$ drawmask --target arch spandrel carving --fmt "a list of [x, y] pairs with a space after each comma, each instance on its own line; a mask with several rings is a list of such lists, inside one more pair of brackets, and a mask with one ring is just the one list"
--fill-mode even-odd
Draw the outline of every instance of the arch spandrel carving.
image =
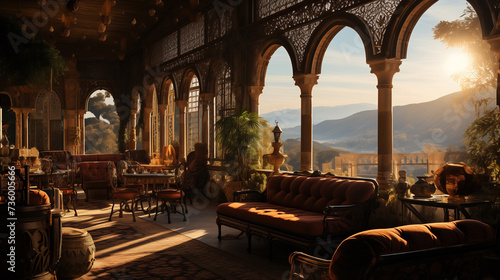
[[304, 71], [303, 61], [304, 63], [304, 58], [306, 54], [306, 49], [312, 34], [317, 27], [321, 22], [313, 22], [309, 24], [286, 32], [285, 31], [285, 35], [288, 39], [294, 45], [297, 55], [298, 64], [297, 65], [297, 71]]
[[209, 59], [196, 63], [196, 69], [197, 67], [198, 71], [199, 76], [198, 76], [200, 84], [202, 88], [206, 89], [208, 84], [208, 80], [210, 64], [210, 60]]
[[353, 14], [363, 19], [367, 24], [371, 30], [376, 49], [377, 54], [381, 52], [382, 41], [388, 25], [391, 19], [395, 13], [398, 7], [402, 0], [378, 0], [373, 2], [365, 4], [349, 10], [348, 12]]

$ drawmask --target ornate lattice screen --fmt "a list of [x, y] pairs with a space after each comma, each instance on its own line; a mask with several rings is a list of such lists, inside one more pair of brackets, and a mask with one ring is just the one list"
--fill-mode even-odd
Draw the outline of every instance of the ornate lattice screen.
[[161, 40], [155, 43], [152, 48], [151, 62], [151, 66], [155, 66], [160, 64], [163, 62], [176, 58], [178, 54], [178, 33], [174, 32]]
[[194, 49], [203, 45], [204, 43], [204, 18], [202, 15], [197, 21], [189, 24], [181, 28], [180, 33], [180, 53], [183, 54]]
[[258, 8], [258, 15], [261, 19], [274, 14], [278, 12], [294, 5], [303, 1], [304, 0], [259, 0], [257, 8]]
[[199, 90], [200, 90], [198, 77], [193, 76], [190, 86], [189, 92], [189, 96], [187, 110], [187, 145], [186, 149], [188, 153], [194, 150], [194, 144], [199, 141], [200, 116], [199, 115]]

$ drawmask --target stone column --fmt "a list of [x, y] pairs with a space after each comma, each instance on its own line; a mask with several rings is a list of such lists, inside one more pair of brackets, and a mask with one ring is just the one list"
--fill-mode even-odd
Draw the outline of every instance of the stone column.
[[317, 84], [319, 76], [315, 74], [301, 74], [293, 76], [295, 83], [300, 89], [301, 91], [300, 99], [301, 97], [301, 158], [300, 171], [313, 171], [313, 118], [312, 113], [313, 109], [312, 90], [313, 86]]
[[167, 134], [166, 136], [167, 131], [166, 126], [167, 126], [166, 117], [167, 104], [159, 104], [158, 107], [159, 114], [160, 120], [160, 154], [162, 151], [164, 146], [165, 147], [167, 144]]
[[392, 99], [393, 77], [395, 73], [399, 72], [399, 67], [402, 62], [398, 59], [384, 59], [386, 58], [368, 62], [371, 68], [371, 72], [377, 76], [378, 86], [377, 84], [378, 92], [378, 165], [377, 180], [381, 188], [386, 190], [389, 186], [388, 180], [393, 172], [392, 167], [393, 145], [393, 122]]
[[78, 119], [77, 122], [78, 136], [79, 134], [80, 142], [78, 148], [78, 154], [85, 154], [85, 120], [84, 115], [85, 117], [86, 111], [84, 110], [77, 110]]
[[208, 148], [209, 140], [209, 104], [211, 100], [215, 97], [215, 95], [211, 93], [202, 93], [204, 94], [200, 94], [201, 103], [202, 107], [202, 139], [201, 137], [202, 143], [206, 143]]
[[186, 119], [185, 109], [187, 105], [187, 100], [179, 100], [181, 101], [176, 101], [176, 104], [179, 109], [179, 157], [179, 161], [182, 161], [186, 159], [186, 132], [185, 134], [186, 128], [186, 123], [185, 119]]
[[78, 120], [77, 111], [75, 110], [64, 110], [64, 132], [65, 138], [66, 140], [64, 145], [64, 149], [69, 151], [73, 154], [77, 154], [77, 146], [75, 145], [76, 141], [75, 137], [77, 137], [77, 126]]
[[[16, 132], [14, 144], [17, 149], [22, 148], [22, 120], [23, 122], [22, 113], [22, 109], [20, 108], [11, 108], [11, 110], [15, 112], [16, 116]], [[11, 138], [10, 141], [12, 141], [12, 140]], [[11, 146], [12, 144], [12, 142], [11, 142]]]
[[263, 86], [250, 86], [248, 87], [248, 91], [251, 101], [250, 112], [259, 114], [259, 103], [260, 95], [262, 94], [263, 90]]
[[34, 108], [23, 108], [21, 109], [23, 116], [23, 135], [22, 146], [26, 148], [29, 148], [29, 114], [34, 111]]
[[136, 144], [137, 140], [136, 135], [136, 120], [137, 110], [135, 109], [130, 109], [130, 129], [129, 142], [128, 149], [131, 150], [136, 150]]
[[148, 152], [149, 155], [152, 151], [152, 147], [150, 139], [151, 139], [150, 135], [151, 131], [151, 118], [152, 108], [143, 108], [144, 113], [143, 111], [144, 117], [143, 115], [144, 126], [142, 132], [142, 148]]

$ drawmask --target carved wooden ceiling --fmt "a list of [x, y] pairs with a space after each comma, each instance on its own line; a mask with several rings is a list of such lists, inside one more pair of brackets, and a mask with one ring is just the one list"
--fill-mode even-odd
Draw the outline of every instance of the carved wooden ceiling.
[[0, 14], [12, 17], [18, 20], [28, 33], [36, 33], [36, 36], [45, 39], [55, 45], [66, 58], [74, 54], [80, 60], [111, 60], [122, 59], [126, 55], [137, 51], [143, 38], [153, 29], [160, 24], [167, 29], [171, 28], [177, 23], [196, 15], [201, 8], [198, 0], [37, 0], [4, 0], [0, 6]]

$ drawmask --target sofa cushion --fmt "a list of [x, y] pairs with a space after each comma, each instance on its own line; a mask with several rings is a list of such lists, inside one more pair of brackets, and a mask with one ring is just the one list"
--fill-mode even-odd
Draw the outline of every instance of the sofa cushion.
[[108, 170], [108, 162], [106, 161], [96, 161], [94, 162], [84, 162], [80, 163], [80, 170], [83, 182], [83, 183], [91, 181], [109, 181]]
[[339, 246], [333, 255], [330, 267], [330, 275], [331, 279], [361, 279], [377, 257], [381, 255], [398, 253], [464, 244], [469, 244], [494, 240], [495, 237], [493, 229], [487, 224], [474, 220], [459, 220], [453, 222], [409, 225], [392, 228], [370, 230], [358, 233], [344, 240]]
[[[297, 208], [293, 208], [262, 202], [246, 202], [244, 203], [235, 202], [220, 204], [217, 208], [217, 212], [227, 216], [254, 222], [260, 225], [268, 227], [295, 233], [299, 235], [315, 237], [323, 234], [323, 214], [315, 212], [307, 211]], [[351, 228], [347, 220], [337, 220], [332, 222], [331, 233], [341, 235], [349, 232]]]
[[321, 213], [327, 205], [347, 205], [365, 202], [371, 198], [375, 190], [375, 186], [372, 182], [366, 181], [352, 180], [329, 177], [313, 177], [286, 175], [277, 175], [270, 178], [267, 185], [267, 202], [277, 205], [282, 206], [300, 209], [313, 212]]

